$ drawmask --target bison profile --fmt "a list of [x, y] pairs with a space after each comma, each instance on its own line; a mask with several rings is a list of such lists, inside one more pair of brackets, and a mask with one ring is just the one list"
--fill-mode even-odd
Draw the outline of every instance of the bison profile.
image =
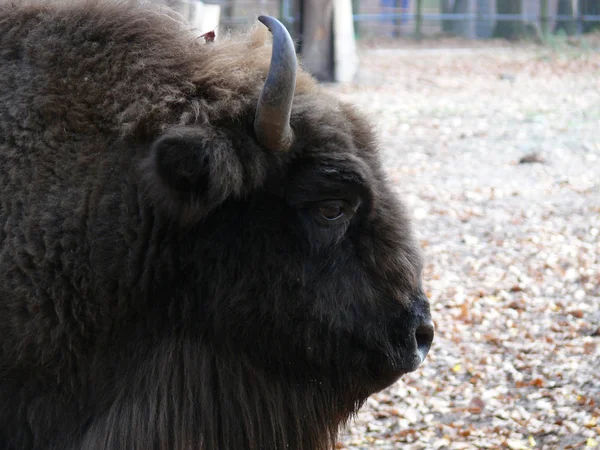
[[260, 25], [250, 35], [208, 44], [196, 38], [175, 16], [158, 7], [136, 5], [131, 2], [0, 2], [0, 450], [321, 450], [333, 447], [338, 429], [368, 396], [420, 366], [434, 335], [428, 303], [421, 286], [421, 260], [405, 212], [386, 181], [370, 126], [353, 108], [327, 95], [297, 66], [293, 43], [282, 25], [271, 17], [259, 18], [273, 34], [272, 50], [263, 44], [269, 33]]

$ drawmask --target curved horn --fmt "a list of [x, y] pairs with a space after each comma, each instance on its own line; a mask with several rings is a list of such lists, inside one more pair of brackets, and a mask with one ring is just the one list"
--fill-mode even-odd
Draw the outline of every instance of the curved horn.
[[271, 61], [269, 71], [258, 101], [254, 123], [254, 131], [259, 142], [268, 149], [272, 151], [288, 151], [293, 141], [293, 132], [290, 125], [290, 116], [296, 81], [297, 63], [294, 44], [290, 35], [284, 25], [275, 18], [267, 16], [259, 16], [258, 20], [269, 28], [273, 36], [273, 41]]

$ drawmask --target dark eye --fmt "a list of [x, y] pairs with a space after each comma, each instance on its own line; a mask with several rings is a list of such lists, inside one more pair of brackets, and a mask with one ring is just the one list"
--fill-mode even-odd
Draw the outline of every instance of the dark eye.
[[312, 212], [315, 218], [321, 223], [327, 225], [332, 225], [345, 219], [353, 213], [352, 208], [345, 201], [339, 200], [332, 200], [316, 203], [313, 208]]
[[323, 204], [318, 207], [319, 213], [327, 220], [335, 220], [340, 218], [344, 213], [343, 204], [336, 202], [332, 203]]

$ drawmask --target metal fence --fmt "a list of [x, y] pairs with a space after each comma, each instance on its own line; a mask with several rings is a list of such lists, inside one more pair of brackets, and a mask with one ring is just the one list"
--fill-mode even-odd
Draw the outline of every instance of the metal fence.
[[[356, 29], [363, 35], [409, 36], [417, 34], [428, 35], [451, 34], [469, 38], [490, 38], [497, 32], [497, 26], [501, 23], [514, 25], [516, 33], [511, 37], [519, 37], [518, 29], [525, 36], [548, 34], [562, 30], [567, 34], [580, 34], [595, 28], [600, 28], [600, 0], [422, 0], [418, 2], [414, 0], [359, 0], [354, 2], [354, 17]], [[519, 13], [506, 12], [509, 1], [513, 5], [518, 5]]]
[[[499, 23], [503, 22], [522, 26], [523, 36], [563, 30], [566, 34], [580, 34], [596, 27], [600, 28], [600, 0], [520, 0], [520, 10], [519, 14], [503, 13], [507, 2], [514, 0], [353, 0], [354, 20], [357, 37], [391, 37], [420, 35], [433, 36], [445, 34], [456, 35], [469, 38], [488, 38], [493, 36]], [[221, 5], [221, 27], [232, 28], [246, 27], [260, 14], [267, 13], [283, 19], [289, 26], [297, 21], [298, 0], [209, 0], [205, 3]], [[561, 5], [565, 1], [571, 5], [567, 15], [561, 9]]]

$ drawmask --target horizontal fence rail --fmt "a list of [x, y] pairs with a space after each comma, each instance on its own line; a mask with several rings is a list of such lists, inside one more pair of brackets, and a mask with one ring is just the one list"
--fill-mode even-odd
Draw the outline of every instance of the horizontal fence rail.
[[[540, 21], [546, 19], [551, 19], [559, 21], [574, 21], [600, 22], [600, 15], [582, 15], [578, 16], [566, 15], [556, 15], [543, 17], [539, 15], [505, 14], [450, 13], [442, 14], [437, 14], [425, 13], [420, 15], [421, 19], [434, 21], [441, 20], [455, 21], [466, 20], [485, 20], [508, 21], [522, 21], [531, 22]], [[376, 13], [372, 14], [353, 14], [353, 21], [371, 21], [400, 19], [415, 19], [420, 16], [414, 13]]]

